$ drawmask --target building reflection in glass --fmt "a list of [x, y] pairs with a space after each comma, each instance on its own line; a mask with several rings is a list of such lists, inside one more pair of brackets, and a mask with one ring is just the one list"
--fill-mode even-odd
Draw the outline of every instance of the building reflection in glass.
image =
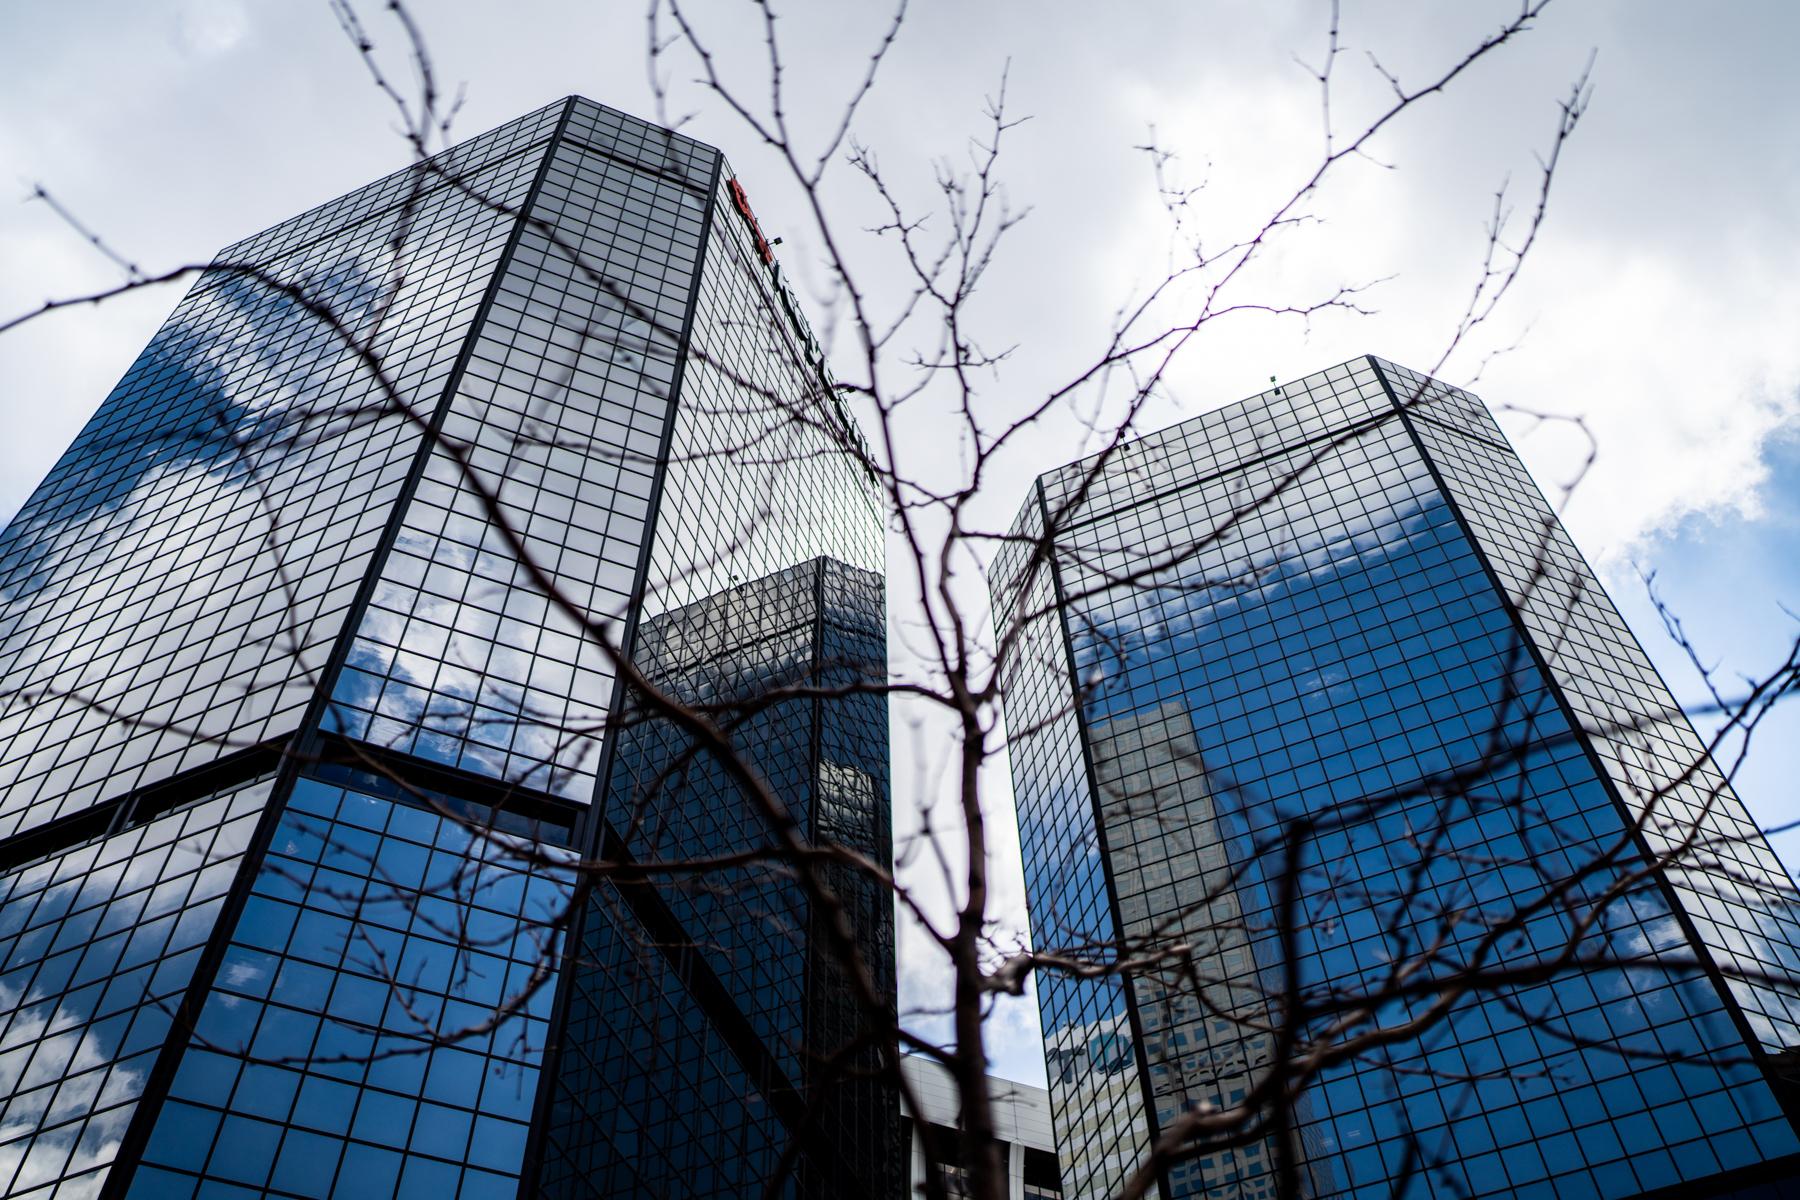
[[[553, 1194], [712, 1194], [760, 1191], [795, 1135], [806, 1139], [794, 1186], [804, 1195], [890, 1194], [900, 1135], [894, 1093], [868, 1076], [880, 1063], [873, 1049], [842, 1055], [884, 1021], [868, 1017], [803, 890], [783, 863], [765, 860], [737, 868], [606, 889], [595, 898], [572, 984], [569, 1040], [555, 1105], [546, 1186]], [[702, 706], [809, 842], [835, 843], [884, 862], [889, 855], [886, 702], [880, 694], [782, 696], [786, 689], [840, 688], [881, 679], [886, 665], [881, 578], [825, 557], [657, 615], [640, 626], [635, 661], [650, 683], [685, 703]], [[639, 705], [627, 709], [607, 796], [606, 818], [623, 855], [640, 862], [681, 862], [771, 846], [771, 818], [694, 737]], [[861, 874], [835, 867], [827, 873], [879, 990], [891, 995], [894, 968], [891, 906], [885, 892]], [[692, 1038], [653, 1037], [659, 1018], [685, 1009]], [[680, 1101], [695, 1093], [713, 1097], [703, 1109]], [[814, 1107], [806, 1134], [794, 1118]]]
[[[842, 1045], [860, 1031], [811, 913], [765, 871], [738, 912], [683, 889], [614, 889], [620, 906], [571, 909], [571, 859], [669, 850], [668, 827], [609, 823], [655, 746], [647, 725], [614, 752], [615, 660], [567, 609], [668, 651], [672, 685], [713, 688], [701, 659], [676, 670], [678, 625], [746, 580], [812, 581], [803, 606], [818, 637], [791, 660], [728, 598], [707, 628], [759, 679], [852, 680], [883, 671], [881, 507], [834, 386], [777, 263], [747, 225], [718, 150], [578, 97], [565, 98], [222, 250], [0, 538], [0, 1149], [0, 1196], [511, 1196], [553, 1187], [552, 1092], [587, 1059], [632, 1064], [622, 1091], [583, 1094], [585, 1131], [673, 1165], [659, 1194], [714, 1194], [728, 1172], [771, 1171], [798, 1128], [819, 1131], [800, 1178], [815, 1191], [838, 1188], [836, 1139], [854, 1139], [866, 1191], [900, 1168], [886, 1092], [846, 1087], [823, 1122], [802, 1116], [817, 1083], [814, 1044]], [[742, 730], [812, 833], [888, 854], [885, 704], [854, 696], [767, 710]], [[889, 1005], [893, 984], [891, 912], [849, 875], [838, 881]], [[741, 806], [703, 768], [671, 790], [721, 843], [748, 830]], [[745, 1113], [734, 1142], [687, 1136], [735, 1106]], [[591, 1000], [606, 1021], [565, 1022]]]
[[[1035, 612], [1042, 648], [1009, 685], [1008, 721], [1068, 719], [1080, 757], [1053, 792], [1034, 782], [1062, 750], [1035, 734], [1013, 750], [1030, 905], [1040, 944], [1060, 936], [1074, 912], [1139, 949], [1191, 945], [1194, 974], [1159, 968], [1124, 995], [1151, 1130], [1194, 1103], [1228, 1103], [1276, 1070], [1269, 1041], [1290, 995], [1308, 1007], [1296, 1045], [1348, 1038], [1407, 1016], [1399, 1001], [1360, 1011], [1343, 998], [1380, 991], [1398, 965], [1429, 953], [1432, 973], [1468, 967], [1493, 924], [1522, 909], [1538, 914], [1492, 950], [1495, 964], [1542, 961], [1573, 939], [1583, 953], [1644, 963], [1646, 968], [1556, 971], [1543, 981], [1463, 996], [1433, 1029], [1324, 1068], [1288, 1113], [1305, 1190], [1324, 1197], [1406, 1186], [1430, 1194], [1629, 1195], [1690, 1180], [1760, 1177], [1799, 1148], [1771, 1053], [1791, 1043], [1792, 988], [1728, 980], [1715, 969], [1646, 969], [1656, 956], [1777, 973], [1791, 969], [1796, 941], [1786, 879], [1479, 401], [1382, 361], [1364, 358], [1136, 441], [1100, 465], [1082, 462], [1044, 476], [1015, 530], [1057, 529], [1053, 568], [1033, 571], [1021, 553], [995, 564], [1001, 621]], [[1168, 1170], [1172, 1195], [1257, 1195], [1271, 1189], [1274, 1146], [1267, 1138], [1223, 1152], [1202, 1148]], [[1722, 849], [1660, 873], [1639, 868], [1693, 828]], [[1051, 1045], [1067, 1023], [1055, 984], [1039, 990]], [[1069, 845], [1088, 847], [1093, 867], [1055, 876], [1032, 862], [1067, 860]], [[1095, 1140], [1092, 1119], [1058, 1110], [1070, 1138]], [[1130, 1162], [1139, 1131], [1114, 1130], [1114, 1155]], [[1656, 831], [1645, 842], [1630, 831], [1644, 813]]]

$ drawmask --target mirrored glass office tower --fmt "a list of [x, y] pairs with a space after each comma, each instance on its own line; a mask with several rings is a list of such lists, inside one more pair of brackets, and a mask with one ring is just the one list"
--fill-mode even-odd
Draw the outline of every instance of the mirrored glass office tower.
[[[862, 1078], [867, 1056], [821, 1066], [864, 1032], [869, 996], [854, 1002], [803, 891], [755, 857], [777, 823], [889, 857], [886, 703], [844, 686], [885, 671], [881, 512], [848, 416], [739, 182], [714, 148], [571, 97], [222, 250], [0, 538], [0, 1197], [703, 1195], [759, 1189], [796, 1138], [788, 1194], [889, 1194], [899, 1163], [893, 1098]], [[763, 787], [727, 775], [623, 681], [607, 637], [662, 694], [707, 707]], [[835, 879], [879, 1005], [893, 1003], [892, 909], [853, 878]], [[568, 864], [602, 856], [642, 868], [582, 892]], [[718, 871], [658, 872], [672, 855], [742, 860]]]
[[[1274, 1196], [1279, 1163], [1305, 1195], [1772, 1195], [1799, 1171], [1791, 1061], [1800, 1038], [1793, 886], [1488, 412], [1476, 398], [1380, 359], [1355, 360], [1041, 476], [992, 572], [999, 628], [1021, 632], [1005, 692], [1028, 896], [1036, 944], [1178, 949], [1130, 980], [1038, 978], [1066, 1193], [1108, 1195], [1182, 1114], [1228, 1107], [1283, 1078], [1277, 1065], [1307, 1059], [1312, 1072], [1267, 1123], [1170, 1161], [1157, 1183], [1164, 1197]], [[1435, 1005], [1446, 1014], [1417, 1036], [1375, 1039]]]

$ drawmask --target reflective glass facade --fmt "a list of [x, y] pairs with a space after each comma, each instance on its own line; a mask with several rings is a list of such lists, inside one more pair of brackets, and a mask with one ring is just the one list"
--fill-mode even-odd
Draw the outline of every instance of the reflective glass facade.
[[117, 830], [7, 868], [0, 907], [5, 973], [1, 977], [0, 1089], [8, 1096], [0, 1128], [0, 1173], [12, 1195], [98, 1195], [161, 1048], [170, 1036], [172, 1007], [189, 987], [270, 789], [266, 777], [201, 798], [142, 822], [123, 821]]
[[[865, 1077], [879, 1064], [870, 1050], [832, 1064], [820, 1050], [849, 1048], [868, 1027], [823, 924], [787, 871], [766, 862], [703, 878], [603, 889], [589, 908], [571, 991], [559, 1087], [551, 1112], [545, 1169], [546, 1195], [757, 1196], [800, 1125], [808, 1127], [795, 1195], [897, 1195], [900, 1128], [894, 1094]], [[820, 558], [646, 620], [639, 630], [637, 661], [653, 683], [687, 699], [715, 705], [759, 774], [801, 830], [886, 861], [892, 854], [886, 809], [886, 713], [883, 699], [765, 701], [785, 686], [847, 685], [884, 667], [880, 578], [827, 558]], [[761, 844], [766, 818], [687, 734], [634, 709], [616, 747], [607, 804], [608, 829], [634, 861], [671, 861]], [[895, 988], [888, 897], [862, 877], [836, 869], [828, 873], [881, 992]], [[659, 1033], [695, 1010], [712, 1018], [703, 1038]], [[806, 1099], [822, 1091], [836, 1099], [808, 1121]], [[709, 1097], [704, 1109], [681, 1100], [693, 1094]], [[653, 936], [631, 938], [634, 924]]]
[[[608, 659], [551, 593], [618, 631], [643, 671], [690, 701], [742, 706], [729, 731], [803, 830], [889, 857], [885, 702], [864, 695], [762, 704], [767, 688], [879, 680], [885, 664], [880, 512], [872, 484], [839, 447], [849, 419], [729, 168], [714, 148], [571, 97], [221, 251], [0, 540], [0, 1196], [324, 1196], [713, 1195], [761, 1185], [796, 1135], [806, 1139], [789, 1191], [886, 1190], [900, 1163], [887, 1091], [821, 1074], [816, 1064], [864, 1032], [804, 894], [766, 867], [609, 886], [572, 910], [577, 858], [752, 855], [771, 835], [740, 789], [637, 712]], [[878, 992], [893, 1003], [892, 914], [884, 896], [836, 878]]]
[[[1054, 528], [1054, 553], [1038, 561], [1016, 542], [992, 570], [1001, 630], [1023, 619], [1022, 651], [1005, 683], [1028, 897], [1039, 944], [1090, 939], [1191, 946], [1192, 963], [1118, 981], [1038, 982], [1066, 1190], [1098, 1194], [1140, 1161], [1144, 1142], [1187, 1107], [1236, 1101], [1268, 1073], [1284, 980], [1317, 1012], [1297, 1032], [1330, 1042], [1339, 997], [1379, 987], [1395, 963], [1435, 946], [1436, 970], [1540, 962], [1563, 946], [1644, 967], [1573, 970], [1461, 997], [1429, 1032], [1327, 1066], [1287, 1113], [1289, 1151], [1307, 1195], [1631, 1196], [1677, 1185], [1693, 1195], [1731, 1194], [1793, 1175], [1792, 989], [1728, 980], [1720, 965], [1780, 974], [1796, 969], [1791, 884], [1484, 407], [1467, 394], [1375, 358], [1356, 360], [1042, 476], [1015, 529], [1032, 537]], [[1159, 1184], [1166, 1196], [1272, 1196], [1278, 1133], [1174, 1162]], [[1705, 845], [1676, 869], [1649, 865], [1692, 829]], [[1491, 947], [1483, 934], [1521, 910], [1532, 915]], [[1403, 1015], [1393, 1005], [1351, 1024], [1353, 1032]], [[1648, 966], [1658, 956], [1699, 967]]]

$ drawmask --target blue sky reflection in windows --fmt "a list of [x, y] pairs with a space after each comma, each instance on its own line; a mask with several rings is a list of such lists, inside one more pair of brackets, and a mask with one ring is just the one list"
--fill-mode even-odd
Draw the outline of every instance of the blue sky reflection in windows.
[[[1635, 959], [1661, 954], [1779, 975], [1800, 967], [1788, 879], [1698, 741], [1484, 407], [1475, 398], [1378, 359], [1359, 359], [1128, 444], [1098, 468], [1093, 459], [1044, 474], [1014, 528], [1032, 536], [1055, 522], [1054, 563], [1034, 570], [1020, 549], [1001, 556], [992, 572], [1001, 624], [1034, 613], [1007, 697], [1029, 902], [1039, 945], [1104, 936], [1188, 940], [1202, 969], [1199, 988], [1172, 972], [1120, 982], [1043, 980], [1039, 992], [1066, 1185], [1118, 1180], [1156, 1130], [1193, 1103], [1230, 1103], [1267, 1072], [1269, 991], [1290, 965], [1309, 996], [1376, 986], [1394, 961], [1439, 937], [1451, 962], [1472, 952], [1487, 922], [1574, 878], [1583, 903], [1696, 829], [1708, 848], [1679, 867], [1641, 877], [1609, 901], [1584, 949]], [[1403, 1175], [1429, 1194], [1628, 1196], [1671, 1185], [1766, 1171], [1800, 1149], [1776, 1088], [1796, 1035], [1793, 991], [1698, 970], [1577, 971], [1497, 997], [1465, 999], [1430, 1035], [1329, 1068], [1293, 1109], [1295, 1159], [1315, 1195], [1385, 1195]], [[1175, 1164], [1161, 1185], [1173, 1196], [1274, 1194], [1266, 1139]], [[1321, 822], [1306, 843], [1291, 958], [1279, 948], [1274, 840], [1300, 816]], [[1569, 938], [1571, 916], [1552, 910], [1499, 949], [1502, 963], [1546, 954]], [[1109, 1109], [1104, 1080], [1136, 1080], [1130, 1106]]]
[[[713, 943], [703, 979], [675, 963], [684, 918], [724, 927], [678, 890], [644, 889], [578, 914], [575, 936], [643, 970], [584, 975], [571, 1009], [593, 1002], [614, 1020], [580, 1025], [587, 1059], [632, 1062], [632, 1095], [603, 1091], [551, 1023], [562, 978], [548, 921], [568, 903], [570, 857], [621, 841], [604, 814], [710, 802], [735, 850], [761, 833], [713, 778], [651, 798], [608, 793], [607, 720], [617, 700], [611, 664], [530, 578], [454, 457], [463, 455], [557, 592], [626, 631], [676, 621], [761, 681], [852, 677], [883, 668], [881, 525], [869, 482], [838, 447], [846, 422], [790, 299], [732, 203], [718, 151], [578, 97], [551, 105], [223, 250], [0, 538], [0, 1081], [0, 1195], [513, 1196], [552, 1103], [583, 1105], [590, 1121], [578, 1171], [668, 1176], [704, 1193], [709, 1145], [784, 1147], [809, 1086], [800, 1042], [851, 1035], [829, 997], [803, 996], [797, 1021], [771, 1023], [783, 979], [820, 980], [805, 903], [789, 888], [750, 879], [787, 940], [776, 954], [756, 916]], [[851, 828], [872, 853], [888, 853], [885, 707], [863, 700], [807, 706], [804, 738], [769, 738], [809, 827]], [[703, 1078], [648, 1069], [639, 1033], [689, 1027]], [[867, 903], [858, 933], [892, 989], [892, 911]], [[847, 1092], [838, 1137], [889, 1123], [884, 1095]], [[664, 1115], [657, 1128], [604, 1137], [624, 1105]], [[326, 309], [382, 363], [385, 382], [310, 306]], [[495, 1022], [493, 1006], [547, 971], [550, 982]], [[704, 673], [710, 660], [658, 656], [666, 670]], [[807, 633], [764, 653], [770, 624]], [[882, 1157], [859, 1159], [878, 1192]], [[475, 1028], [448, 1045], [433, 1033]]]

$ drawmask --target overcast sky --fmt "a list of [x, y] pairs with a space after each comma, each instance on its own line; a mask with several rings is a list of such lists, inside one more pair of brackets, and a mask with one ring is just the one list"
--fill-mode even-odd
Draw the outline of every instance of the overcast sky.
[[[1368, 351], [1423, 369], [1436, 364], [1478, 270], [1493, 190], [1510, 177], [1515, 206], [1527, 211], [1562, 96], [1594, 53], [1592, 105], [1566, 156], [1544, 233], [1507, 307], [1444, 376], [1466, 383], [1487, 350], [1519, 344], [1487, 367], [1475, 389], [1490, 402], [1585, 416], [1601, 455], [1565, 515], [1653, 653], [1685, 696], [1693, 691], [1641, 598], [1633, 567], [1656, 570], [1695, 638], [1728, 672], [1765, 670], [1797, 629], [1778, 604], [1800, 607], [1800, 235], [1800, 99], [1791, 82], [1800, 8], [1780, 1], [1727, 4], [1585, 0], [1551, 8], [1535, 31], [1386, 135], [1318, 200], [1323, 223], [1295, 235], [1254, 282], [1261, 297], [1302, 298], [1331, 283], [1395, 276], [1372, 295], [1373, 317], [1232, 321], [1195, 346], [1145, 427], [1168, 423]], [[1012, 204], [1033, 210], [988, 280], [983, 307], [993, 345], [1017, 343], [1017, 367], [996, 404], [1031, 395], [1094, 353], [1119, 302], [1163, 272], [1168, 240], [1141, 145], [1149, 135], [1176, 152], [1205, 228], [1224, 231], [1293, 188], [1319, 154], [1318, 86], [1293, 59], [1319, 60], [1329, 6], [1309, 0], [1196, 0], [1166, 4], [968, 3], [919, 2], [858, 133], [919, 197], [932, 157], [958, 154], [1009, 61], [1011, 105], [1034, 118], [1016, 131], [1006, 174]], [[0, 311], [117, 280], [118, 271], [24, 197], [40, 181], [147, 271], [189, 261], [403, 164], [407, 151], [322, 0], [95, 0], [7, 7], [0, 19], [0, 183], [22, 202], [0, 204]], [[507, 4], [416, 0], [443, 78], [468, 85], [459, 131], [470, 135], [572, 91], [650, 117], [641, 4], [532, 0]], [[0, 516], [14, 511], [177, 300], [168, 290], [55, 317], [0, 341]], [[1443, 67], [1514, 5], [1346, 2], [1339, 119], [1353, 123], [1382, 93], [1367, 52], [1409, 80]], [[784, 23], [798, 119], [820, 118], [859, 68], [881, 20], [873, 6], [794, 5]], [[686, 131], [727, 151], [795, 276], [818, 279], [796, 199], [749, 131], [690, 88], [676, 100]], [[1791, 713], [1743, 778], [1744, 797], [1766, 824], [1793, 818], [1800, 726]], [[1031, 475], [1082, 451], [1078, 425], [1047, 424], [984, 497], [996, 525], [1016, 510]], [[1567, 428], [1515, 426], [1524, 457], [1552, 490], [1580, 453]], [[1039, 1078], [1034, 1015], [1015, 1006], [997, 1048], [1003, 1073]], [[751, 82], [759, 48], [749, 36], [723, 36], [720, 61]], [[1016, 867], [1009, 864], [1005, 905], [1019, 911]]]

